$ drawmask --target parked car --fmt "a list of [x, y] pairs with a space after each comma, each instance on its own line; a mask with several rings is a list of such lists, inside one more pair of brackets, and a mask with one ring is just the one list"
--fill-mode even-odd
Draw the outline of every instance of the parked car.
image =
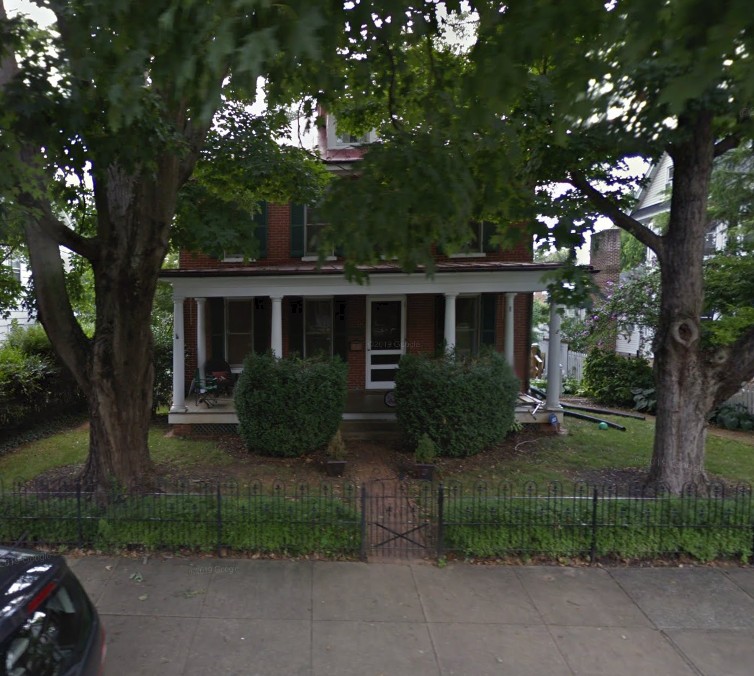
[[29, 550], [0, 547], [0, 674], [11, 676], [93, 676], [102, 674], [106, 650], [104, 629], [97, 612], [80, 583], [67, 565], [63, 557]]

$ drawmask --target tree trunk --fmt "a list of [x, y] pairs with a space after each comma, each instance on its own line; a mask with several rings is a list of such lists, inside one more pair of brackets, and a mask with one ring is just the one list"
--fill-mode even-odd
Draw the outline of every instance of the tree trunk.
[[654, 359], [657, 394], [657, 420], [649, 480], [651, 484], [662, 485], [677, 495], [687, 485], [702, 486], [708, 483], [704, 467], [707, 416], [717, 387], [708, 369], [701, 343], [701, 316], [703, 301], [703, 246], [706, 229], [706, 206], [713, 161], [714, 142], [711, 125], [711, 116], [702, 112], [690, 118], [680, 118], [679, 127], [685, 125], [686, 139], [672, 149], [674, 176], [669, 226], [658, 255], [661, 270], [662, 288], [659, 324], [654, 346]]

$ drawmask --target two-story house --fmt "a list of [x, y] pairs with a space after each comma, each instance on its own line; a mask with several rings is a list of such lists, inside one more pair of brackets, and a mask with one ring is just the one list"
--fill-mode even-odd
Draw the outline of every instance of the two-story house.
[[[247, 262], [229, 252], [220, 260], [199, 252], [181, 251], [178, 269], [164, 270], [161, 277], [172, 285], [174, 302], [174, 351], [173, 402], [168, 421], [185, 434], [191, 425], [237, 424], [231, 399], [208, 407], [188, 394], [196, 373], [202, 379], [208, 361], [226, 361], [234, 372], [241, 372], [246, 354], [271, 350], [281, 358], [296, 352], [304, 357], [317, 354], [338, 355], [348, 364], [349, 395], [345, 418], [386, 420], [394, 417], [389, 398], [400, 358], [404, 353], [433, 353], [444, 346], [465, 354], [475, 354], [486, 344], [505, 354], [525, 388], [528, 384], [532, 293], [547, 288], [542, 275], [558, 266], [552, 263], [534, 263], [530, 244], [504, 250], [490, 244], [491, 227], [481, 223], [471, 227], [469, 245], [463, 254], [449, 257], [438, 252], [436, 272], [431, 278], [420, 271], [408, 275], [390, 260], [368, 267], [369, 283], [361, 285], [345, 280], [343, 261], [334, 255], [318, 266], [317, 237], [323, 226], [315, 206], [298, 204], [265, 204], [257, 217], [257, 233], [262, 249], [257, 260]], [[374, 138], [370, 135], [359, 138], [339, 134], [331, 120], [319, 135], [320, 156], [332, 171], [350, 173]]]

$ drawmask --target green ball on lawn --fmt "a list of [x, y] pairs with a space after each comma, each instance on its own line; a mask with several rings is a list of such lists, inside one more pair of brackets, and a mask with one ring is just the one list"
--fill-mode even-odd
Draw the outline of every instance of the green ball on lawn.
[[608, 429], [608, 425], [606, 422], [602, 421], [603, 422], [600, 422], [598, 426], [600, 430], [606, 430]]

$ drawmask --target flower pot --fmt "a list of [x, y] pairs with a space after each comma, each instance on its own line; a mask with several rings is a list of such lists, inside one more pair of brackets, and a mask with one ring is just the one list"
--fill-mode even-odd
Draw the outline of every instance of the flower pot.
[[430, 464], [416, 463], [414, 466], [414, 477], [419, 480], [432, 481], [434, 473], [435, 468], [435, 464]]
[[326, 469], [327, 475], [333, 477], [341, 477], [344, 472], [346, 464], [346, 460], [327, 460], [325, 465]]

